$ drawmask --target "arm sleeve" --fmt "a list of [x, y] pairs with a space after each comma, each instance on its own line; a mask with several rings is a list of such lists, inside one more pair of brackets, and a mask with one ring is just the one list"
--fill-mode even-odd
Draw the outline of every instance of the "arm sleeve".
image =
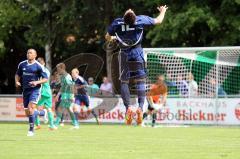
[[115, 35], [114, 22], [109, 26], [108, 25], [107, 32], [110, 34], [108, 35], [114, 36]]
[[39, 66], [40, 77], [47, 79], [49, 78], [47, 74], [47, 73], [43, 67]]
[[156, 24], [155, 23], [154, 18], [144, 15], [139, 16], [141, 19], [142, 24], [147, 26], [152, 25]]
[[67, 75], [66, 78], [66, 83], [69, 85], [73, 85], [74, 84], [70, 75]]
[[16, 72], [16, 75], [21, 76], [22, 76], [23, 72], [22, 73], [22, 68], [21, 64], [19, 64]]

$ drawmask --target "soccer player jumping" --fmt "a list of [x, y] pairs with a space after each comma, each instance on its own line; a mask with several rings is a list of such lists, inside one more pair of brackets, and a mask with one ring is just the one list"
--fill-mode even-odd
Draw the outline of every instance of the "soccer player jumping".
[[137, 92], [138, 98], [138, 102], [139, 106], [137, 112], [137, 123], [139, 126], [142, 122], [142, 109], [144, 104], [145, 96], [145, 80], [146, 76], [145, 65], [143, 50], [141, 46], [143, 35], [143, 30], [145, 26], [148, 26], [161, 24], [164, 18], [166, 10], [169, 8], [166, 5], [164, 6], [157, 7], [160, 13], [157, 18], [153, 18], [148, 16], [142, 15], [136, 16], [133, 10], [129, 9], [124, 14], [123, 18], [116, 18], [108, 28], [107, 33], [105, 36], [106, 40], [109, 41], [116, 39], [119, 44], [120, 49], [119, 58], [120, 77], [119, 78], [121, 81], [121, 94], [124, 104], [126, 108], [126, 122], [129, 126], [132, 122], [134, 112], [129, 108], [130, 102], [129, 79], [133, 79], [136, 83]]
[[23, 101], [25, 112], [29, 119], [29, 125], [30, 127], [27, 136], [33, 136], [34, 134], [34, 110], [39, 99], [41, 94], [40, 91], [41, 84], [47, 82], [48, 78], [46, 72], [45, 72], [43, 67], [40, 63], [35, 60], [37, 56], [37, 52], [33, 49], [29, 49], [27, 52], [27, 60], [20, 62], [15, 76], [15, 81], [16, 87], [18, 87], [22, 86], [23, 90]]

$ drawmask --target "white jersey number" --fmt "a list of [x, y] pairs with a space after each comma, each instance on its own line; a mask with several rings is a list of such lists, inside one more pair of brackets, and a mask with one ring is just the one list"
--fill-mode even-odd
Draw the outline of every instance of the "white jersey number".
[[131, 31], [136, 29], [134, 28], [130, 28], [129, 25], [121, 25], [123, 33], [125, 31]]

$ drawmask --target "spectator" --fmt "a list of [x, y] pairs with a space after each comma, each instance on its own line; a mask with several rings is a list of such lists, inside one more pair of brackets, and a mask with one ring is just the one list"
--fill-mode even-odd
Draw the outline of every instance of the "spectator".
[[189, 97], [196, 97], [198, 94], [198, 85], [196, 81], [195, 82], [194, 77], [192, 73], [189, 73], [188, 79], [189, 79], [188, 83], [189, 91]]
[[[173, 87], [177, 87], [178, 91], [179, 91], [179, 95], [182, 96], [186, 97], [188, 94], [188, 84], [186, 80], [184, 80], [182, 75], [180, 73], [177, 77], [177, 79], [175, 81], [166, 81], [167, 86]], [[173, 79], [169, 73], [168, 78], [171, 80]]]
[[94, 81], [93, 77], [89, 77], [88, 80], [88, 85], [87, 89], [88, 93], [89, 96], [93, 96], [96, 95], [96, 94], [99, 90], [99, 86], [98, 85], [94, 83]]
[[[222, 86], [221, 87], [220, 83], [217, 83], [216, 79], [212, 78], [210, 78], [209, 83], [210, 83], [208, 89], [208, 95], [209, 93], [210, 97], [214, 97], [216, 95], [219, 97], [226, 97], [227, 95], [227, 94], [224, 90]], [[216, 87], [217, 89], [217, 94], [216, 91]]]
[[112, 85], [109, 81], [107, 77], [103, 77], [103, 83], [101, 84], [100, 89], [98, 93], [102, 95], [107, 95], [105, 96], [109, 95], [112, 95], [113, 91], [112, 90]]

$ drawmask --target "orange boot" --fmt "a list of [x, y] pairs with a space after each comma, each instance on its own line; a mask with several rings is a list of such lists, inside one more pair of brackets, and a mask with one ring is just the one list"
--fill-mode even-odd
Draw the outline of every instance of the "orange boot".
[[128, 109], [125, 116], [126, 123], [127, 125], [131, 125], [132, 123], [133, 117], [133, 113], [131, 109], [129, 107]]
[[141, 108], [138, 108], [136, 112], [137, 116], [137, 121], [136, 119], [137, 125], [141, 125], [143, 121], [143, 113]]

